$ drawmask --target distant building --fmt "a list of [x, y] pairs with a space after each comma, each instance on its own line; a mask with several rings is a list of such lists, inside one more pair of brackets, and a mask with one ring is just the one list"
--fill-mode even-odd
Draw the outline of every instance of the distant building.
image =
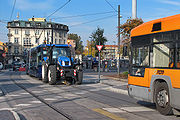
[[67, 39], [67, 44], [70, 44], [74, 49], [76, 46], [76, 41], [72, 39]]
[[118, 59], [118, 45], [105, 45], [104, 51], [103, 49], [102, 51], [104, 59], [110, 60], [111, 58], [111, 60], [114, 59]]
[[2, 42], [0, 40], [0, 62], [4, 64], [5, 64], [4, 61], [5, 63], [4, 59], [5, 61], [5, 56], [3, 56], [3, 54], [6, 55], [6, 51], [7, 51], [6, 45]]
[[16, 61], [23, 60], [24, 57], [27, 49], [34, 47], [40, 44], [43, 44], [44, 42], [48, 44], [51, 42], [53, 44], [66, 44], [67, 42], [67, 33], [69, 30], [67, 25], [65, 25], [48, 21], [47, 22], [45, 18], [31, 18], [27, 21], [21, 20], [17, 20], [11, 21], [7, 23], [7, 27], [9, 32], [7, 35], [8, 35], [8, 56], [9, 56], [11, 60], [9, 61]]

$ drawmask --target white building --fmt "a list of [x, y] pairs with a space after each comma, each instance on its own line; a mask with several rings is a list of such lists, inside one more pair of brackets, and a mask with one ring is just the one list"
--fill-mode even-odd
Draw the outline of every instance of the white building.
[[59, 24], [60, 23], [49, 22], [44, 18], [32, 18], [27, 21], [20, 20], [16, 20], [9, 22], [8, 21], [7, 27], [9, 32], [8, 35], [8, 41], [9, 39], [8, 46], [8, 55], [9, 59], [12, 59], [9, 61], [13, 61], [23, 59], [23, 58], [25, 55], [27, 49], [31, 48], [44, 43], [45, 41], [48, 45], [51, 41], [52, 44], [66, 44], [67, 42], [67, 33], [69, 30], [67, 25]]

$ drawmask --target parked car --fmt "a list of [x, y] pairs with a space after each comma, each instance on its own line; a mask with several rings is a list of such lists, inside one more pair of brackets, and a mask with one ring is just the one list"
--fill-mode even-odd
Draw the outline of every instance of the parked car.
[[25, 64], [21, 64], [20, 69], [19, 67], [19, 71], [26, 71], [26, 65]]
[[21, 64], [19, 63], [14, 63], [13, 66], [13, 71], [18, 71], [21, 66]]
[[0, 62], [0, 70], [4, 69], [3, 68], [3, 64], [4, 63]]

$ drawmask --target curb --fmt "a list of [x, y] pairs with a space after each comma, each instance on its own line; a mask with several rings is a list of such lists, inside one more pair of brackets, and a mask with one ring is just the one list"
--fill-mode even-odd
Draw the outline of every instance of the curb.
[[124, 82], [128, 82], [128, 79], [123, 79], [110, 77], [102, 76], [103, 79], [114, 80]]
[[5, 117], [6, 120], [21, 120], [20, 117], [17, 112], [14, 111], [10, 108], [4, 108], [6, 109], [1, 109], [0, 112], [0, 117]]

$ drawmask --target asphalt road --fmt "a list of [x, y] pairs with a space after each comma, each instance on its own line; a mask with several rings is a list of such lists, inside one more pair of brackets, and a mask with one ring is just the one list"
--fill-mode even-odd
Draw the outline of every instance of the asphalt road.
[[[51, 85], [45, 84], [41, 81], [33, 77], [29, 77], [29, 76], [22, 72], [7, 71], [0, 74], [0, 90], [2, 90], [2, 94], [0, 97], [0, 118], [6, 120], [10, 119], [7, 114], [15, 115], [14, 119], [29, 120], [113, 120], [163, 120], [179, 120], [180, 117], [174, 115], [172, 116], [164, 116], [158, 113], [155, 108], [154, 104], [136, 100], [131, 98], [127, 94], [126, 87], [127, 83], [103, 78], [100, 83], [96, 83], [98, 77], [96, 73], [85, 73], [83, 83], [82, 85], [74, 85], [70, 86], [62, 85]], [[7, 113], [8, 110], [12, 113]], [[19, 118], [16, 116], [18, 114]]]

